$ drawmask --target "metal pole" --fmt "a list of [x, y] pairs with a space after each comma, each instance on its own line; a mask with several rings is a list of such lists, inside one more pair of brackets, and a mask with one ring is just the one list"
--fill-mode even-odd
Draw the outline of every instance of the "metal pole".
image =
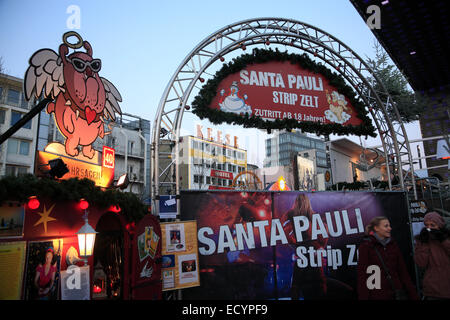
[[35, 116], [43, 110], [49, 102], [53, 101], [53, 99], [51, 98], [45, 98], [34, 107], [26, 114], [16, 123], [4, 133], [0, 136], [0, 145], [9, 138]]
[[420, 146], [418, 145], [417, 144], [417, 149], [418, 155], [419, 165], [420, 169], [422, 169], [421, 154], [420, 150]]

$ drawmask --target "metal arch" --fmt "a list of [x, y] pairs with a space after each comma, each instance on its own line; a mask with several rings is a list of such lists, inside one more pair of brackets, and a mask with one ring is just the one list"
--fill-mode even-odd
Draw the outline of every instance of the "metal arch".
[[[175, 148], [175, 157], [167, 167], [162, 169], [163, 174], [172, 168], [172, 176], [166, 175], [169, 181], [160, 181], [169, 185], [176, 186], [176, 192], [179, 193], [179, 178], [177, 166], [179, 151], [179, 132], [185, 107], [191, 92], [202, 74], [207, 74], [206, 69], [221, 57], [245, 46], [262, 44], [266, 42], [281, 44], [301, 49], [314, 55], [331, 66], [343, 76], [352, 86], [369, 107], [370, 112], [380, 134], [387, 163], [387, 170], [389, 175], [389, 164], [396, 164], [398, 168], [402, 168], [405, 164], [410, 166], [407, 174], [411, 174], [412, 186], [416, 196], [412, 161], [407, 134], [394, 104], [393, 108], [397, 117], [397, 122], [392, 122], [385, 109], [393, 103], [383, 85], [365, 62], [349, 48], [339, 40], [327, 33], [310, 25], [293, 20], [274, 18], [262, 18], [242, 21], [225, 27], [204, 39], [200, 44], [195, 47], [179, 66], [169, 82], [160, 101], [152, 133], [152, 200], [159, 194], [160, 178], [159, 157], [164, 154], [159, 151], [160, 142], [160, 133], [162, 129]], [[383, 102], [365, 75], [366, 74], [380, 84], [388, 101]], [[399, 172], [401, 187], [405, 188], [402, 169]], [[407, 154], [406, 162], [401, 158]], [[175, 180], [173, 169], [175, 164]]]

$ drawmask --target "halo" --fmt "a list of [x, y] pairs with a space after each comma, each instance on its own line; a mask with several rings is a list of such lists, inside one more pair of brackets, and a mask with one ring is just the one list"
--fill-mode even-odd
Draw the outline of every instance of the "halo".
[[[77, 32], [73, 31], [70, 31], [63, 34], [63, 42], [69, 47], [73, 49], [77, 49], [81, 48], [83, 44], [83, 40], [82, 38]], [[73, 36], [77, 38], [78, 40], [78, 42], [73, 44], [68, 41], [69, 36], [70, 37]]]

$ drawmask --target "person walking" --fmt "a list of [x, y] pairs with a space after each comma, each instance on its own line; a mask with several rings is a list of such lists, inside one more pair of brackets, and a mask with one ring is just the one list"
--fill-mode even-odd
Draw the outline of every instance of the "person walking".
[[360, 245], [357, 269], [357, 280], [358, 300], [419, 300], [419, 297], [410, 277], [400, 250], [396, 243], [391, 237], [391, 227], [388, 218], [382, 216], [372, 219], [366, 227], [366, 235]]
[[435, 300], [450, 299], [450, 231], [445, 228], [445, 222], [441, 215], [434, 211], [425, 214], [424, 223], [425, 227], [421, 230], [420, 234], [415, 237], [415, 253], [414, 260], [418, 267], [424, 269], [424, 275], [422, 285], [424, 300]]

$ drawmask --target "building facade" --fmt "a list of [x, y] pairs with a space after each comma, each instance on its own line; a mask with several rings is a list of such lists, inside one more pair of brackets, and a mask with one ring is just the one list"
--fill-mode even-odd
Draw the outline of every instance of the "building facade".
[[247, 151], [238, 147], [237, 145], [228, 145], [228, 144], [193, 136], [184, 136], [180, 145], [180, 175], [182, 178], [180, 182], [181, 189], [196, 189], [200, 190], [223, 189], [233, 189], [233, 180], [241, 173], [247, 171]]
[[450, 147], [449, 137], [450, 133], [450, 111], [449, 107], [450, 103], [450, 89], [435, 92], [433, 95], [430, 94], [429, 98], [431, 105], [427, 107], [421, 115], [419, 120], [422, 135], [425, 155], [426, 165], [428, 169], [428, 176], [437, 178], [442, 183], [448, 183], [450, 174], [449, 165], [450, 159], [437, 158], [438, 146], [440, 139], [447, 147]]
[[[11, 175], [17, 176], [22, 174], [33, 173], [34, 167], [34, 157], [36, 146], [36, 133], [38, 125], [38, 118], [35, 117], [27, 123], [12, 136], [0, 145], [0, 176]], [[23, 79], [18, 78], [0, 73], [0, 134], [2, 134], [10, 128], [26, 114], [29, 112], [33, 105], [33, 101], [30, 102], [26, 101], [23, 90]]]
[[315, 149], [315, 156], [317, 160], [317, 166], [325, 168], [327, 167], [325, 142], [318, 138], [312, 138], [298, 131], [289, 132], [285, 131], [276, 131], [273, 137], [265, 140], [266, 156], [263, 165], [264, 167], [285, 166], [289, 166], [296, 157], [299, 152], [312, 149]]
[[381, 156], [381, 150], [378, 154], [370, 149], [366, 149], [354, 142], [346, 138], [342, 138], [328, 142], [330, 151], [331, 169], [331, 180], [332, 184], [336, 184], [340, 182], [344, 182], [351, 183], [355, 181], [366, 181], [373, 180], [386, 181], [387, 177], [384, 157]]

